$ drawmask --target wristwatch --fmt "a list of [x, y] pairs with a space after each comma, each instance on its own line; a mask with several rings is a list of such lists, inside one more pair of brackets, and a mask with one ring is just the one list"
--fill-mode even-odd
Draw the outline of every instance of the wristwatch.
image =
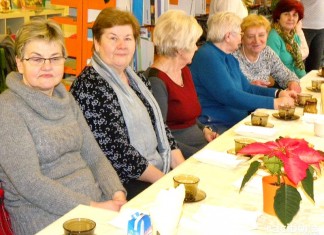
[[203, 128], [206, 128], [213, 132], [213, 129], [209, 126], [207, 125]]

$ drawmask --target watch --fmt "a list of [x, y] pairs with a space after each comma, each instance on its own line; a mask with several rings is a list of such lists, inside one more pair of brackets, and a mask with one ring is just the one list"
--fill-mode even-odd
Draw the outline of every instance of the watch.
[[210, 126], [207, 125], [203, 127], [206, 128], [213, 132], [213, 130]]

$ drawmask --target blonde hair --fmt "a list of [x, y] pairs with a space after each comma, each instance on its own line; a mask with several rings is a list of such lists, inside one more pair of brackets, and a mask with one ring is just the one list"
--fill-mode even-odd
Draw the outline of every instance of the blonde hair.
[[244, 18], [242, 23], [241, 25], [241, 29], [243, 33], [245, 32], [247, 28], [254, 27], [264, 27], [268, 33], [271, 29], [271, 25], [268, 19], [265, 17], [261, 15], [251, 14]]
[[43, 40], [49, 42], [57, 42], [61, 46], [62, 50], [62, 56], [67, 58], [67, 51], [65, 45], [64, 35], [59, 25], [53, 21], [40, 18], [35, 18], [29, 22], [24, 24], [18, 31], [16, 36], [15, 45], [15, 54], [18, 59], [23, 59], [25, 51], [25, 46], [30, 42], [34, 40]]
[[214, 43], [221, 42], [222, 42], [226, 33], [231, 32], [240, 32], [241, 28], [240, 27], [242, 20], [239, 16], [234, 13], [230, 12], [218, 12], [209, 19], [207, 23], [207, 40], [208, 40]]
[[196, 19], [192, 16], [187, 15], [184, 11], [180, 10], [169, 10], [160, 16], [156, 22], [153, 34], [153, 41], [156, 47], [157, 54], [161, 55], [170, 56], [175, 56], [178, 50], [190, 50], [195, 47], [198, 40], [203, 32], [202, 28], [198, 23]]

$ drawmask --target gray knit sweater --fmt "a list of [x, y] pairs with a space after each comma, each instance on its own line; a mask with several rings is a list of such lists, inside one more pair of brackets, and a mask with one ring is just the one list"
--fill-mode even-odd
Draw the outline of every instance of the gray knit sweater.
[[124, 189], [115, 171], [99, 147], [73, 97], [67, 92], [61, 83], [55, 89], [51, 98], [39, 91], [27, 86], [22, 83], [22, 77], [18, 72], [13, 72], [7, 76], [7, 86], [10, 88], [0, 95], [0, 179], [5, 190], [5, 205], [10, 214], [15, 235], [25, 235], [34, 234], [79, 204], [89, 205], [90, 201], [102, 201], [111, 199], [114, 192]]

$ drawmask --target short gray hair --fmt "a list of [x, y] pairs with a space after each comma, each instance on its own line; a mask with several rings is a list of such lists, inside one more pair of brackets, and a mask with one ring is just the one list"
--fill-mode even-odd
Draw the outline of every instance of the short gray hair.
[[239, 16], [234, 13], [230, 12], [218, 12], [209, 19], [207, 23], [208, 30], [207, 31], [207, 40], [211, 41], [211, 42], [215, 43], [223, 41], [225, 34], [229, 32], [240, 32], [241, 30], [240, 25], [242, 21], [242, 20]]
[[192, 16], [187, 15], [184, 11], [180, 10], [169, 10], [160, 16], [156, 22], [153, 34], [153, 41], [156, 47], [157, 54], [161, 55], [170, 56], [175, 56], [178, 50], [189, 50], [196, 46], [198, 40], [202, 34], [203, 31], [201, 27], [198, 23], [196, 19]]
[[58, 24], [51, 20], [47, 20], [40, 18], [34, 18], [34, 19], [26, 23], [18, 30], [15, 42], [15, 54], [18, 59], [23, 59], [25, 51], [25, 46], [30, 42], [34, 40], [40, 40], [38, 39], [44, 40], [50, 42], [54, 41], [58, 43], [62, 48], [62, 53], [63, 57], [67, 57], [67, 51], [65, 45], [64, 35], [61, 28]]

